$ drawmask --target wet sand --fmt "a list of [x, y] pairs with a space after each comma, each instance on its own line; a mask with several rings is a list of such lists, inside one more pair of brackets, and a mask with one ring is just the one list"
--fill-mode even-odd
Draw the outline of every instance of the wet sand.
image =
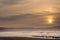
[[36, 38], [32, 38], [20, 37], [0, 37], [0, 40], [60, 40], [60, 39], [46, 39]]

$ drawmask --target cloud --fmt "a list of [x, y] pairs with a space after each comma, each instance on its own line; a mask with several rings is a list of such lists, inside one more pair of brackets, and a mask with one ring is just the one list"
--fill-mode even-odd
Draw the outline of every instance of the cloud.
[[1, 4], [0, 11], [0, 16], [5, 16], [3, 17], [7, 16], [11, 16], [23, 14], [28, 13], [32, 13], [32, 14], [45, 11], [48, 11], [53, 13], [57, 11], [58, 9], [57, 10], [58, 6], [60, 9], [60, 5], [58, 4], [60, 4], [60, 0], [0, 0], [0, 6]]
[[[37, 26], [37, 28], [46, 28], [48, 27], [46, 26], [50, 27], [46, 24], [48, 24], [46, 21], [45, 17], [44, 19], [45, 16], [38, 15], [26, 14], [22, 14], [24, 15], [15, 16], [7, 17], [3, 17], [5, 18], [0, 17], [0, 26], [5, 26], [3, 27], [7, 26], [6, 27], [12, 26], [10, 27], [21, 27], [19, 26], [24, 27], [32, 27], [33, 28]], [[43, 27], [44, 25], [46, 27]], [[42, 27], [41, 27], [41, 26], [42, 26]]]
[[[25, 28], [23, 27], [27, 28], [25, 27], [30, 28], [49, 28], [54, 29], [55, 27], [55, 29], [59, 28], [60, 22], [59, 23], [60, 19], [59, 17], [60, 17], [59, 13], [58, 15], [46, 15], [48, 16], [44, 15], [38, 15], [26, 14], [22, 14], [24, 15], [13, 16], [7, 17], [3, 17], [5, 18], [0, 17], [0, 26], [7, 27], [14, 27]], [[54, 16], [53, 23], [51, 24], [49, 24], [47, 19], [49, 19], [47, 18], [51, 16]], [[58, 27], [57, 28], [57, 26], [58, 26]]]
[[21, 0], [0, 0], [0, 5], [12, 5], [16, 4]]

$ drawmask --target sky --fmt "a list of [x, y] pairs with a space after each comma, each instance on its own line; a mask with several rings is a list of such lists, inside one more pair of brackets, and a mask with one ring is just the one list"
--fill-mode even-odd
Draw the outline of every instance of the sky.
[[54, 12], [59, 12], [60, 8], [59, 10], [60, 6], [60, 0], [0, 0], [0, 17], [4, 17], [16, 15], [24, 14], [28, 13], [37, 14], [39, 11], [39, 13], [42, 12], [48, 11], [49, 12], [56, 13]]
[[[59, 16], [60, 17], [60, 14], [57, 16], [56, 15], [49, 15], [49, 16], [46, 16], [46, 14], [49, 14], [49, 13], [52, 14], [52, 13], [60, 13], [60, 0], [0, 0], [0, 26], [11, 26], [11, 27], [14, 26], [15, 27], [15, 26], [31, 26], [31, 27], [34, 26], [35, 27], [35, 26], [45, 25], [45, 24], [48, 24], [48, 26], [52, 23], [53, 20], [55, 23], [58, 23], [58, 26], [60, 23], [58, 23], [60, 19]], [[40, 14], [46, 13], [44, 14], [44, 16], [41, 16]], [[49, 23], [46, 22], [49, 22]], [[40, 15], [40, 16], [39, 16]], [[54, 20], [53, 19], [54, 19]], [[57, 20], [56, 20], [57, 19]], [[56, 21], [56, 22], [55, 21]], [[50, 23], [50, 24], [49, 23]], [[44, 28], [45, 28], [45, 27]]]

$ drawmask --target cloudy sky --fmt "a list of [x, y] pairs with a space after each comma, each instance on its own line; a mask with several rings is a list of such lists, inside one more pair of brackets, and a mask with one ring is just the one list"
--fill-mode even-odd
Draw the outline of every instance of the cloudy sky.
[[[43, 26], [47, 24], [49, 25], [47, 26], [51, 25], [48, 23], [51, 22], [49, 23], [56, 25], [53, 23], [59, 24], [58, 25], [60, 24], [60, 23], [57, 22], [60, 22], [59, 20], [60, 20], [60, 17], [59, 19], [60, 16], [60, 14], [58, 14], [59, 16], [58, 16], [54, 15], [49, 15], [47, 16], [43, 15], [45, 16], [41, 16], [38, 14], [47, 13], [45, 14], [51, 13], [60, 13], [60, 4], [60, 0], [0, 0], [0, 26], [12, 26], [10, 27], [15, 26], [13, 27], [17, 26], [15, 27], [24, 26], [32, 26], [30, 27], [35, 26], [33, 27], [38, 26], [44, 25]], [[51, 21], [54, 21], [54, 23], [53, 22]], [[35, 15], [32, 15], [33, 14]], [[37, 14], [39, 15], [36, 15]], [[53, 20], [53, 19], [54, 19], [55, 20]]]
[[57, 12], [57, 11], [60, 7], [60, 0], [0, 0], [0, 17], [10, 16], [14, 15], [18, 15], [28, 13], [32, 13], [32, 14], [40, 12], [48, 11], [53, 13]]

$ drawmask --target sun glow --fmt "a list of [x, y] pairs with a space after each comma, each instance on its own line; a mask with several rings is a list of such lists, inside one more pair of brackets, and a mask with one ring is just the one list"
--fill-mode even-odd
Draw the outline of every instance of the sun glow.
[[52, 24], [54, 20], [54, 16], [47, 16], [47, 20], [45, 20], [49, 23], [47, 24]]
[[48, 20], [49, 23], [53, 23], [53, 20], [51, 19]]
[[48, 16], [48, 23], [51, 24], [53, 23], [53, 16]]

